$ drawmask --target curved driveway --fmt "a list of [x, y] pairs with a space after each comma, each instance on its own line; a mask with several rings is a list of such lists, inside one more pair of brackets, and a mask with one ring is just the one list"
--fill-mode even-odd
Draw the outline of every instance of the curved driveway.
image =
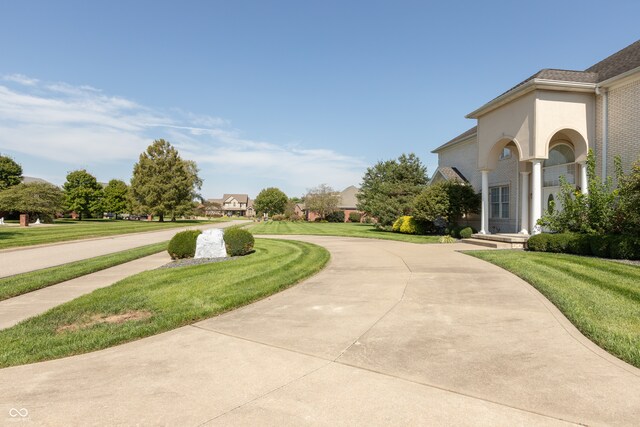
[[467, 245], [418, 245], [389, 241], [331, 237], [302, 236], [295, 238], [320, 244], [330, 249], [333, 258], [325, 270], [299, 285], [241, 309], [170, 332], [98, 352], [47, 362], [0, 370], [0, 421], [10, 420], [10, 408], [27, 409], [29, 421], [38, 424], [65, 425], [449, 425], [587, 424], [592, 425], [636, 425], [640, 417], [640, 370], [615, 359], [582, 337], [548, 301], [522, 280], [483, 261], [455, 252]]

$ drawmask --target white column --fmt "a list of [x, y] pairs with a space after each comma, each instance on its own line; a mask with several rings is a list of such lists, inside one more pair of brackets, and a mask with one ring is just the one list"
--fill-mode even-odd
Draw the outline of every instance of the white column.
[[582, 194], [588, 194], [588, 186], [587, 167], [586, 162], [581, 162], [580, 164], [579, 162], [580, 168], [580, 182], [581, 190]]
[[482, 197], [481, 220], [481, 229], [479, 234], [489, 234], [489, 224], [488, 220], [489, 214], [489, 197], [488, 174], [489, 171], [485, 170], [481, 170], [482, 178]]
[[532, 199], [531, 203], [532, 207], [532, 216], [531, 220], [532, 228], [532, 234], [537, 234], [541, 233], [541, 229], [537, 222], [542, 217], [542, 160], [532, 160]]
[[521, 218], [521, 227], [520, 234], [529, 234], [529, 176], [530, 172], [520, 172], [521, 178]]

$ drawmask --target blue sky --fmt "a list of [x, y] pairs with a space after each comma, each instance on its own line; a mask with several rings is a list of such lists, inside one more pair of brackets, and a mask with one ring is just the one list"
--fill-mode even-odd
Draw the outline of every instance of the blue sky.
[[582, 1], [493, 2], [363, 1], [188, 1], [0, 1], [0, 151], [21, 163], [26, 175], [39, 176], [61, 185], [67, 172], [84, 167], [101, 181], [118, 178], [128, 182], [139, 153], [156, 138], [168, 139], [185, 157], [197, 161], [204, 179], [203, 196], [211, 198], [226, 193], [248, 193], [253, 197], [265, 186], [278, 186], [291, 196], [302, 195], [307, 189], [324, 182], [338, 189], [358, 183], [367, 165], [414, 151], [433, 173], [438, 159], [429, 151], [475, 124], [463, 116], [542, 68], [583, 69], [639, 39], [640, 1], [586, 2]]

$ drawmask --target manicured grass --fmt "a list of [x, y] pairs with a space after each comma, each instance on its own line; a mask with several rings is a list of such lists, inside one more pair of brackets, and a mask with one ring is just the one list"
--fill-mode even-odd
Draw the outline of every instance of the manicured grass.
[[[96, 237], [100, 237], [148, 231], [158, 231], [164, 229], [194, 225], [205, 224], [211, 221], [185, 220], [179, 220], [175, 222], [141, 221], [113, 220], [85, 220], [81, 221], [69, 220], [56, 220], [53, 225], [44, 225], [25, 227], [16, 227], [0, 226], [0, 249], [22, 246], [27, 246]], [[213, 221], [225, 221], [225, 219], [217, 219]]]
[[605, 350], [636, 367], [640, 367], [640, 267], [594, 258], [563, 254], [515, 251], [470, 251], [465, 253], [495, 264], [515, 274], [530, 283], [544, 295], [586, 336]]
[[[257, 239], [253, 254], [231, 261], [188, 267], [154, 270], [132, 276], [106, 288], [99, 289], [0, 332], [0, 367], [4, 367], [58, 358], [97, 350], [160, 333], [213, 316], [275, 293], [296, 283], [320, 270], [329, 259], [329, 253], [324, 248], [304, 242]], [[107, 322], [116, 319], [119, 314], [120, 323]]]
[[0, 301], [82, 276], [166, 250], [167, 246], [167, 242], [154, 244], [140, 247], [116, 253], [101, 256], [26, 273], [0, 278]]
[[304, 222], [271, 221], [263, 223], [257, 224], [249, 228], [252, 233], [258, 235], [262, 234], [271, 235], [322, 235], [352, 237], [392, 240], [414, 243], [438, 243], [440, 236], [424, 236], [410, 235], [378, 230], [372, 224], [349, 223], [326, 223]]

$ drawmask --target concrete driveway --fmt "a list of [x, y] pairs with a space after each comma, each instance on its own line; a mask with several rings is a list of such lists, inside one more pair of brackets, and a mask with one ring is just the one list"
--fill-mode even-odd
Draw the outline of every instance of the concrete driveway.
[[470, 247], [463, 245], [417, 245], [391, 241], [305, 236], [298, 239], [321, 244], [332, 252], [332, 261], [324, 271], [295, 287], [234, 312], [150, 338], [93, 353], [47, 362], [0, 370], [0, 422], [25, 419], [36, 425], [368, 425], [552, 425], [576, 423], [595, 425], [637, 425], [640, 415], [640, 370], [613, 358], [580, 335], [550, 303], [523, 281], [498, 268], [454, 251]]

